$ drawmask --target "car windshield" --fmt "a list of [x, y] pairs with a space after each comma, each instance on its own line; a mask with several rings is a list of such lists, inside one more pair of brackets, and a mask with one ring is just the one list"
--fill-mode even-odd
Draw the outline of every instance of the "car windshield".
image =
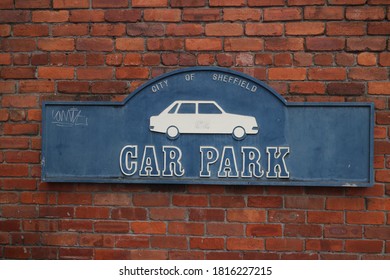
[[176, 104], [170, 109], [168, 113], [171, 114], [175, 113], [177, 108], [179, 104], [178, 103]]
[[176, 113], [181, 114], [194, 114], [196, 113], [196, 109], [195, 103], [182, 103], [179, 108], [178, 112]]
[[198, 113], [201, 114], [222, 114], [221, 110], [214, 104], [212, 103], [199, 103], [198, 106]]

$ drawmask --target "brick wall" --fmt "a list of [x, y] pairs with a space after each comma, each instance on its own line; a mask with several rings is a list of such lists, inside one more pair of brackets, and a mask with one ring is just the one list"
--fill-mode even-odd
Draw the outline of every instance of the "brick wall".
[[[390, 0], [94, 0], [0, 0], [0, 258], [48, 259], [189, 259], [390, 259], [390, 170], [389, 113], [390, 19]], [[49, 184], [40, 182], [41, 116], [41, 101], [46, 100], [121, 100], [148, 79], [175, 69], [195, 65], [212, 65], [233, 68], [264, 81], [291, 101], [312, 101], [331, 102], [368, 101], [376, 104], [375, 146], [375, 184], [373, 188], [266, 187], [173, 185]]]

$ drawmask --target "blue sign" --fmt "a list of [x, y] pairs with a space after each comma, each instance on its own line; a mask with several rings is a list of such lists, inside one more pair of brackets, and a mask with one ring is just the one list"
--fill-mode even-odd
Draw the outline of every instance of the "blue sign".
[[146, 83], [120, 103], [94, 102], [44, 102], [43, 107], [43, 127], [42, 180], [50, 182], [88, 182], [186, 184], [282, 185], [313, 186], [369, 186], [373, 184], [373, 148], [374, 106], [368, 103], [289, 103], [281, 96], [265, 84], [247, 75], [231, 70], [213, 67], [195, 67], [176, 71], [158, 77]]

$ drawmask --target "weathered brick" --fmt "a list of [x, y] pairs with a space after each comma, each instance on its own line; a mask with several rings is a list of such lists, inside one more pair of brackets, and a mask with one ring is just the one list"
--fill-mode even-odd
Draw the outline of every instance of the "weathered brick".
[[377, 95], [380, 94], [386, 95], [390, 94], [390, 82], [368, 82], [368, 93], [371, 94]]
[[104, 19], [109, 22], [136, 22], [141, 20], [141, 10], [136, 9], [138, 10], [106, 10], [104, 13]]
[[237, 9], [224, 9], [223, 12], [223, 20], [226, 21], [259, 21], [261, 17], [262, 12], [258, 9], [250, 9], [241, 8]]
[[315, 51], [333, 51], [340, 50], [344, 49], [345, 45], [345, 39], [341, 38], [323, 37], [310, 37], [306, 38], [306, 47], [308, 50]]
[[91, 85], [91, 91], [92, 93], [105, 94], [119, 94], [126, 93], [127, 91], [127, 84], [126, 82], [112, 81], [105, 81], [101, 82], [93, 82]]
[[369, 81], [380, 80], [387, 80], [388, 74], [387, 69], [383, 68], [370, 67], [366, 68], [350, 68], [350, 70], [347, 77], [353, 80], [365, 80]]
[[145, 40], [142, 38], [117, 38], [116, 41], [116, 48], [117, 50], [126, 51], [143, 51], [145, 48]]
[[163, 24], [145, 23], [136, 23], [132, 24], [128, 24], [127, 27], [127, 34], [131, 36], [163, 36], [165, 33], [164, 26]]
[[247, 23], [245, 27], [245, 34], [251, 36], [281, 36], [283, 33], [283, 24], [277, 23]]
[[377, 37], [371, 37], [369, 38], [347, 38], [347, 45], [346, 50], [349, 51], [380, 51], [385, 50], [386, 46], [386, 40], [385, 38]]
[[[226, 38], [225, 41], [224, 46], [224, 50], [227, 51], [258, 51], [263, 50], [263, 47], [264, 43], [263, 39], [253, 38]], [[212, 39], [215, 40], [219, 40], [217, 39]]]
[[342, 68], [312, 68], [308, 70], [308, 78], [311, 80], [345, 80], [347, 75], [346, 74], [346, 69]]
[[10, 9], [14, 8], [14, 0], [4, 0], [0, 2], [0, 9]]
[[[152, 38], [147, 40], [147, 46], [148, 50], [182, 50], [184, 46], [184, 42], [183, 39], [171, 38], [160, 39], [154, 38]], [[187, 40], [210, 40], [208, 39], [187, 39], [186, 42], [186, 46], [188, 49], [187, 44]], [[192, 46], [192, 44], [189, 45]]]
[[371, 240], [347, 240], [345, 246], [346, 253], [347, 252], [368, 253], [378, 253], [382, 252], [383, 248], [383, 241]]
[[26, 10], [0, 10], [0, 23], [10, 23], [29, 22], [30, 20], [30, 18], [31, 12]]
[[304, 68], [270, 68], [268, 71], [268, 76], [270, 80], [305, 80], [306, 78], [306, 69]]
[[116, 233], [125, 233], [129, 232], [130, 226], [129, 227], [129, 222], [119, 221], [97, 221], [99, 222], [94, 222], [94, 228], [95, 232], [99, 232]]
[[68, 81], [60, 81], [59, 83], [58, 81], [57, 87], [58, 91], [62, 93], [88, 93], [89, 91], [89, 84], [88, 82]]
[[58, 9], [77, 8], [89, 8], [89, 0], [53, 0], [53, 8]]
[[361, 22], [330, 22], [326, 24], [326, 34], [332, 36], [360, 36], [365, 34], [366, 32], [366, 27], [365, 23]]
[[111, 39], [105, 38], [80, 38], [76, 40], [76, 49], [82, 51], [112, 51], [113, 49], [113, 42]]
[[116, 78], [119, 79], [147, 79], [149, 76], [149, 71], [147, 68], [131, 67], [120, 67], [116, 69]]
[[224, 243], [225, 243], [223, 238], [203, 238], [193, 237], [195, 238], [190, 238], [190, 248], [192, 249], [211, 250], [223, 250], [225, 246]]
[[353, 212], [347, 212], [346, 218], [346, 222], [349, 224], [355, 224], [359, 225], [366, 224], [373, 224], [380, 225], [385, 223], [385, 217], [384, 213], [380, 212], [359, 212], [355, 211]]
[[328, 83], [327, 88], [327, 92], [332, 95], [351, 95], [355, 96], [362, 95], [365, 93], [365, 87], [364, 83], [355, 83], [348, 82], [344, 83]]
[[187, 244], [187, 238], [184, 236], [152, 236], [151, 239], [151, 247], [155, 248], [174, 249], [179, 249], [183, 250], [187, 249], [188, 245]]
[[195, 9], [184, 9], [183, 12], [183, 21], [191, 21], [202, 22], [215, 21], [219, 21], [221, 18], [221, 14], [219, 9], [212, 8], [210, 9], [206, 9], [199, 8]]
[[298, 20], [302, 19], [302, 12], [300, 8], [294, 8], [265, 8], [263, 14], [264, 12], [263, 20], [266, 21], [289, 21]]
[[118, 0], [114, 1], [108, 0], [92, 0], [92, 7], [95, 8], [117, 8], [128, 7], [129, 5], [128, 0]]
[[251, 225], [247, 225], [246, 231], [246, 235], [249, 236], [269, 237], [275, 237], [282, 236], [282, 226], [279, 224], [253, 224], [255, 225], [249, 224]]
[[262, 239], [253, 238], [249, 239], [243, 238], [228, 238], [226, 248], [227, 246], [227, 250], [243, 250], [247, 251], [258, 250], [264, 250], [264, 240]]
[[122, 36], [126, 34], [126, 28], [125, 24], [99, 24], [97, 23], [92, 26], [91, 33], [89, 33], [93, 36]]
[[299, 38], [266, 38], [265, 41], [265, 50], [268, 51], [302, 51], [304, 48], [304, 43], [303, 39]]
[[290, 84], [290, 91], [291, 93], [304, 94], [324, 94], [325, 92], [325, 87], [324, 83], [320, 82], [294, 82]]
[[33, 24], [35, 25], [17, 24], [19, 25], [14, 25], [13, 30], [13, 32], [14, 36], [33, 37], [48, 36], [49, 34], [49, 28], [47, 25]]
[[372, 20], [381, 20], [385, 19], [385, 12], [383, 8], [381, 7], [347, 7], [346, 10], [346, 19], [351, 20], [357, 20], [361, 21]]
[[35, 9], [46, 8], [50, 8], [51, 1], [49, 0], [15, 0], [15, 8], [20, 9]]
[[46, 22], [50, 23], [63, 22], [67, 22], [69, 19], [69, 11], [33, 11], [32, 14], [32, 21], [35, 22]]
[[103, 22], [104, 20], [104, 10], [71, 10], [69, 20], [72, 22]]
[[390, 23], [388, 22], [369, 22], [368, 25], [367, 29], [367, 33], [370, 35], [390, 35]]
[[145, 21], [170, 22], [180, 22], [181, 20], [181, 10], [177, 9], [147, 9], [145, 10], [144, 11], [144, 19]]
[[236, 23], [208, 23], [210, 24], [206, 24], [205, 31], [206, 36], [239, 36], [243, 35], [243, 28], [242, 24]]
[[285, 1], [283, 0], [248, 0], [248, 5], [251, 6], [283, 6], [285, 5]]
[[206, 5], [206, 0], [171, 0], [170, 3], [172, 7], [202, 7]]
[[175, 194], [177, 195], [173, 195], [172, 200], [172, 204], [176, 206], [190, 206], [188, 207], [195, 206], [207, 206], [208, 204], [208, 199], [206, 196], [202, 195], [181, 195]]
[[202, 223], [181, 222], [170, 222], [168, 226], [168, 233], [172, 234], [183, 235], [203, 235], [204, 233], [204, 224]]
[[314, 22], [295, 22], [293, 23], [286, 23], [285, 27], [286, 29], [286, 35], [319, 35], [324, 34], [325, 29], [325, 25], [324, 23]]
[[38, 68], [38, 77], [42, 78], [51, 79], [73, 79], [74, 75], [74, 68], [72, 67], [54, 67], [46, 66], [44, 67], [42, 66]]
[[191, 51], [215, 51], [222, 50], [222, 39], [212, 38], [198, 38], [196, 39], [185, 39], [185, 46], [186, 50]]
[[166, 223], [162, 222], [132, 222], [131, 225], [131, 231], [137, 234], [165, 234], [167, 229]]
[[300, 239], [284, 238], [273, 238], [271, 239], [266, 239], [265, 244], [265, 246], [266, 250], [271, 251], [302, 251], [303, 249], [304, 242]]
[[75, 44], [74, 39], [62, 38], [56, 39], [50, 38], [46, 39], [39, 39], [38, 42], [38, 48], [39, 50], [48, 51], [73, 51], [75, 48]]

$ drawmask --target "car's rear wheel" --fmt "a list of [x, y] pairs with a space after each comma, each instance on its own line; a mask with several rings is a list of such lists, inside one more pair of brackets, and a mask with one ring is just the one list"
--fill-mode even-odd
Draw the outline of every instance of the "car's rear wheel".
[[174, 140], [178, 138], [180, 134], [178, 128], [175, 126], [172, 126], [168, 127], [166, 131], [166, 135], [168, 139]]
[[233, 133], [232, 134], [234, 139], [239, 140], [243, 140], [246, 136], [246, 132], [244, 128], [240, 126], [238, 126], [233, 129]]

